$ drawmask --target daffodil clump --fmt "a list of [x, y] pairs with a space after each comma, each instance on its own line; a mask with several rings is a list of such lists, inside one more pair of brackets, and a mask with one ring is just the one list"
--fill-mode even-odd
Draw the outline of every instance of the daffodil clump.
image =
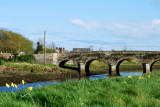
[[133, 76], [128, 76], [129, 79], [133, 78], [131, 77]]
[[[148, 79], [152, 77], [149, 75], [147, 76], [141, 76], [137, 77], [139, 78], [139, 80], [146, 78], [148, 78]], [[130, 79], [134, 78], [132, 76], [128, 76], [128, 79]], [[125, 84], [127, 84], [127, 81], [122, 82]], [[137, 76], [137, 74], [134, 75]], [[130, 80], [128, 80], [128, 81], [129, 81]]]
[[29, 87], [27, 88], [31, 91], [33, 87]]
[[127, 84], [126, 80], [125, 82], [124, 80], [124, 84]]
[[[12, 87], [11, 86], [16, 88], [17, 90], [18, 86], [17, 85], [12, 82], [11, 82], [10, 86], [7, 82], [6, 85], [5, 83], [6, 87], [10, 88], [8, 87]], [[30, 91], [34, 88], [30, 86], [30, 87], [27, 88], [29, 89]], [[23, 79], [22, 82], [22, 84], [25, 84], [26, 83]]]

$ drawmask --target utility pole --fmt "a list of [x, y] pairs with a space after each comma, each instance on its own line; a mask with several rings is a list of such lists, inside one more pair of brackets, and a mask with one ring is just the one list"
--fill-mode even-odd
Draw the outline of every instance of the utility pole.
[[46, 32], [44, 30], [44, 65], [46, 62]]

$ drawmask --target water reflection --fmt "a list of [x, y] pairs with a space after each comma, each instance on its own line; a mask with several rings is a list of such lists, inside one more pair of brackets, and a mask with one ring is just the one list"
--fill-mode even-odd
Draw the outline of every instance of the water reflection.
[[57, 82], [37, 82], [33, 83], [28, 83], [23, 85], [23, 84], [16, 85], [19, 87], [17, 88], [10, 86], [9, 88], [5, 86], [0, 87], [0, 92], [13, 92], [18, 91], [24, 89], [25, 89], [31, 86], [31, 87], [35, 88], [36, 87], [40, 87], [52, 84], [55, 84]]
[[[108, 75], [108, 73], [106, 74], [96, 75], [92, 75], [88, 77], [89, 79], [93, 80], [97, 79], [108, 78], [107, 74]], [[140, 72], [121, 72], [120, 75], [123, 76], [128, 76], [132, 75], [132, 76], [137, 74], [138, 75], [142, 75], [144, 73]]]
[[140, 72], [126, 72], [128, 73], [124, 72], [121, 72], [120, 75], [123, 76], [131, 76], [132, 74], [132, 76], [137, 74], [138, 75], [142, 75], [144, 73]]
[[[18, 86], [17, 90], [15, 87], [9, 87], [9, 88], [5, 86], [1, 87], [0, 88], [0, 92], [13, 92], [28, 88], [28, 87], [33, 86], [31, 87], [36, 88], [46, 86], [48, 85], [62, 83], [66, 81], [60, 81], [52, 80], [54, 81], [45, 82], [41, 82], [29, 83], [22, 85], [23, 84], [18, 85]], [[106, 78], [108, 78], [108, 73], [104, 74], [96, 75], [92, 75], [88, 77], [88, 78], [92, 80]], [[120, 72], [121, 76], [126, 76], [138, 74], [136, 75], [142, 75], [142, 72], [121, 72], [121, 74]], [[79, 80], [79, 78], [74, 78], [76, 79], [69, 79], [74, 81], [76, 80]]]

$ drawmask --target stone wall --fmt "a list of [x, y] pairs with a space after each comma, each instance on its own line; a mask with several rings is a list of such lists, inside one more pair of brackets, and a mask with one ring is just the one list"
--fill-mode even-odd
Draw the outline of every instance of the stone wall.
[[[46, 56], [46, 64], [52, 64], [57, 65], [57, 60], [58, 54], [56, 53], [47, 53]], [[36, 59], [36, 63], [44, 63], [44, 54], [36, 54], [34, 55]]]
[[11, 55], [11, 53], [0, 53], [0, 57], [5, 57], [3, 58], [9, 59]]

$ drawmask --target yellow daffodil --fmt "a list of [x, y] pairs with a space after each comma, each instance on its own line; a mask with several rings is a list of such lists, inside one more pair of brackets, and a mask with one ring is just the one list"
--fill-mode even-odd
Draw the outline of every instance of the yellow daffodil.
[[124, 80], [124, 84], [127, 84], [126, 80], [125, 82]]
[[11, 86], [7, 83], [6, 82], [6, 87], [10, 88], [9, 87]]
[[22, 84], [25, 84], [24, 80], [22, 80]]
[[133, 76], [128, 76], [129, 79], [133, 78], [131, 77]]
[[32, 90], [33, 87], [28, 87], [29, 90]]
[[14, 85], [16, 89], [17, 87], [16, 83], [15, 85]]
[[135, 74], [136, 76], [138, 75], [136, 74]]
[[14, 87], [14, 83], [11, 83], [11, 86]]
[[139, 76], [139, 80], [140, 79], [143, 77]]
[[148, 78], [150, 78], [150, 75], [148, 75]]

